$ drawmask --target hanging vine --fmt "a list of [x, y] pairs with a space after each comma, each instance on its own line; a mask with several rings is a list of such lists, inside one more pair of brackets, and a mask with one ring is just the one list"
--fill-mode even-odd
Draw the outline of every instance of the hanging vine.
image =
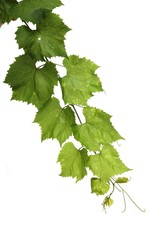
[[[49, 139], [57, 139], [61, 147], [58, 160], [61, 166], [61, 176], [75, 178], [77, 182], [83, 179], [87, 174], [87, 169], [91, 170], [93, 174], [91, 181], [91, 192], [97, 195], [106, 195], [102, 204], [104, 208], [113, 204], [111, 197], [115, 189], [122, 192], [125, 208], [126, 210], [126, 205], [125, 194], [139, 208], [120, 184], [128, 182], [128, 178], [122, 177], [114, 177], [130, 170], [120, 159], [118, 152], [114, 147], [113, 143], [123, 138], [112, 125], [110, 115], [99, 109], [88, 105], [88, 100], [93, 96], [95, 92], [103, 92], [101, 81], [96, 73], [98, 66], [93, 62], [85, 58], [81, 58], [75, 55], [68, 56], [64, 43], [66, 34], [70, 29], [57, 14], [52, 11], [63, 4], [58, 0], [25, 0], [21, 1], [11, 0], [1, 0], [0, 5], [0, 24], [11, 22], [9, 21], [20, 19], [21, 23], [16, 32], [16, 40], [20, 49], [24, 49], [24, 54], [16, 58], [14, 63], [10, 66], [4, 82], [8, 84], [13, 90], [12, 100], [22, 101], [34, 105], [37, 109], [37, 113], [35, 117], [34, 122], [40, 125], [42, 136], [42, 141]], [[63, 60], [63, 66], [66, 71], [66, 75], [61, 78], [57, 66], [60, 65], [53, 62], [53, 57], [61, 57]], [[60, 99], [55, 96], [54, 91], [55, 85], [61, 89], [63, 102], [60, 105]], [[75, 141], [79, 142], [80, 148], [75, 147]], [[35, 29], [30, 28], [30, 23], [34, 24]], [[85, 119], [84, 123], [81, 118], [82, 113]], [[41, 66], [37, 67], [39, 61], [41, 62]], [[77, 109], [82, 109], [80, 115]], [[76, 140], [71, 141], [71, 135]]]

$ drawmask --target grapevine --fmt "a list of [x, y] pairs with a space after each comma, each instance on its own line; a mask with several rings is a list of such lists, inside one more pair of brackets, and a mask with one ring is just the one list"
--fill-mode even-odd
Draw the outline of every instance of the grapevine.
[[[58, 161], [61, 166], [61, 176], [75, 178], [77, 182], [85, 178], [89, 169], [93, 174], [91, 181], [91, 192], [97, 195], [106, 195], [102, 204], [104, 208], [113, 204], [112, 195], [116, 189], [122, 193], [126, 210], [126, 203], [125, 194], [142, 211], [122, 187], [121, 184], [127, 183], [129, 179], [125, 177], [119, 177], [119, 175], [131, 170], [122, 162], [116, 149], [113, 144], [119, 140], [123, 140], [123, 138], [114, 127], [112, 124], [110, 115], [100, 109], [89, 106], [88, 101], [95, 93], [104, 91], [100, 80], [96, 72], [98, 68], [96, 64], [87, 58], [74, 55], [68, 56], [65, 46], [65, 37], [67, 32], [71, 30], [55, 12], [54, 14], [54, 9], [64, 4], [59, 0], [25, 0], [21, 1], [11, 0], [1, 0], [0, 5], [0, 26], [13, 20], [21, 19], [21, 23], [16, 32], [16, 40], [19, 48], [24, 50], [24, 54], [15, 58], [8, 71], [4, 82], [10, 86], [13, 94], [11, 100], [22, 101], [33, 105], [38, 109], [34, 121], [41, 127], [41, 137], [42, 141], [49, 139], [57, 139], [61, 147], [58, 157]], [[62, 99], [58, 99], [54, 92], [55, 85], [61, 89]], [[62, 67], [66, 70], [66, 74], [62, 78], [58, 69], [58, 65]], [[60, 57], [63, 61], [63, 65], [55, 64], [56, 57]], [[81, 121], [81, 114], [86, 119]], [[32, 29], [31, 24], [36, 28]]]

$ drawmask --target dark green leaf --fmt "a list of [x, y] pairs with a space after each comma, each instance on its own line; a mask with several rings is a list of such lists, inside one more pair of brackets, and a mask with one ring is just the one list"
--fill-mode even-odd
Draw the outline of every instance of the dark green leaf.
[[[43, 14], [40, 13], [42, 9], [42, 12], [45, 8], [45, 10], [49, 10], [51, 11], [52, 9], [62, 5], [61, 1], [59, 0], [24, 0], [20, 2], [13, 8], [12, 9], [12, 14], [15, 18], [19, 18], [20, 17], [23, 21], [36, 23], [43, 19], [43, 15]], [[40, 17], [41, 15], [42, 19], [39, 19], [38, 16]]]
[[17, 2], [16, 0], [1, 0], [0, 3], [0, 23], [10, 22], [8, 21], [12, 20], [11, 12], [11, 8], [14, 6], [16, 6]]
[[54, 64], [50, 62], [45, 63], [43, 67], [41, 68], [36, 68], [35, 63], [35, 61], [31, 59], [32, 58], [26, 55], [25, 55], [18, 57], [14, 63], [11, 66], [6, 77], [5, 82], [6, 83], [7, 83], [12, 87], [13, 93], [12, 99], [34, 104], [35, 106], [39, 108], [40, 107], [50, 98], [53, 93], [53, 87], [58, 84], [57, 83], [58, 80], [57, 73], [56, 69]]
[[63, 22], [58, 15], [51, 13], [47, 13], [44, 18], [43, 22], [38, 25], [37, 30], [32, 30], [29, 28], [25, 26], [21, 26], [16, 33], [17, 34], [16, 39], [18, 43], [20, 48], [24, 48], [25, 52], [29, 54], [34, 58], [37, 60], [43, 60], [45, 56], [46, 57], [61, 56], [67, 56], [64, 44], [65, 36], [65, 35], [69, 30], [69, 29]]

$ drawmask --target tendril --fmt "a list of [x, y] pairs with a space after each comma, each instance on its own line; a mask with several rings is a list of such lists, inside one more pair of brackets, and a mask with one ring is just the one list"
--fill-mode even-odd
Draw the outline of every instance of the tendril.
[[[102, 204], [103, 206], [104, 207], [105, 207], [105, 203], [106, 199], [111, 197], [111, 196], [114, 192], [115, 188], [116, 189], [120, 192], [122, 193], [124, 204], [124, 208], [122, 212], [125, 212], [127, 207], [127, 205], [125, 195], [129, 198], [132, 203], [142, 212], [146, 212], [146, 209], [143, 209], [138, 206], [138, 205], [133, 199], [120, 184], [116, 182], [114, 178], [112, 177], [110, 180], [111, 184], [112, 182], [113, 188], [113, 189], [110, 194], [106, 196]], [[118, 189], [117, 187], [118, 185]]]
[[124, 202], [124, 210], [122, 212], [123, 214], [126, 210], [126, 201], [124, 191], [122, 191], [122, 194]]

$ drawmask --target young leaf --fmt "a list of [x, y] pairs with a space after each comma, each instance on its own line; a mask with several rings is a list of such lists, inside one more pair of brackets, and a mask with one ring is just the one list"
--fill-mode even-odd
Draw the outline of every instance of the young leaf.
[[43, 57], [63, 56], [63, 57], [67, 55], [66, 52], [64, 44], [65, 36], [65, 35], [70, 29], [66, 26], [58, 15], [51, 13], [46, 13], [42, 23], [41, 23], [37, 25], [37, 30], [32, 30], [28, 27], [24, 26], [20, 26], [17, 31], [16, 34], [16, 39], [18, 43], [20, 48], [24, 48], [25, 52], [30, 55], [37, 60], [42, 60], [45, 58]]
[[48, 139], [49, 138], [53, 138], [51, 139], [57, 138], [60, 144], [61, 145], [64, 141], [68, 139], [68, 137], [72, 135], [72, 125], [75, 124], [75, 119], [74, 114], [71, 108], [68, 106], [65, 108], [61, 108], [58, 99], [54, 98], [54, 97], [44, 104], [42, 108], [40, 108], [36, 115], [34, 122], [39, 124], [41, 126], [42, 136], [42, 140]]
[[63, 147], [58, 157], [58, 161], [59, 163], [60, 161], [62, 170], [60, 175], [64, 177], [76, 177], [76, 182], [84, 178], [85, 175], [87, 174], [85, 166], [88, 159], [87, 153], [86, 149], [78, 150], [75, 147], [72, 142], [67, 142]]
[[79, 141], [86, 147], [91, 151], [99, 151], [100, 149], [100, 144], [102, 144], [111, 143], [120, 139], [123, 139], [120, 135], [115, 129], [112, 125], [111, 121], [110, 120], [111, 116], [101, 110], [91, 107], [85, 107], [83, 111], [86, 120], [86, 124], [76, 125], [74, 128], [74, 136], [77, 141]]
[[56, 69], [54, 64], [50, 62], [45, 63], [43, 67], [41, 68], [36, 68], [35, 63], [35, 62], [31, 57], [27, 55], [22, 55], [24, 56], [17, 57], [16, 60], [11, 66], [6, 77], [5, 82], [9, 84], [12, 88], [13, 92], [12, 100], [16, 100], [23, 101], [25, 102], [34, 104], [35, 106], [39, 108], [40, 107], [50, 98], [53, 93], [53, 87], [58, 84], [57, 83], [58, 80], [57, 73]]
[[117, 178], [115, 182], [118, 183], [126, 183], [130, 180], [128, 178], [124, 177], [121, 177]]
[[105, 144], [107, 145], [104, 145], [100, 154], [91, 155], [89, 158], [88, 165], [89, 167], [96, 176], [97, 176], [103, 181], [109, 182], [110, 178], [116, 175], [129, 171], [130, 169], [126, 167], [122, 161], [120, 159], [118, 153], [115, 148], [111, 145], [109, 144]]
[[12, 14], [14, 18], [18, 18], [20, 17], [23, 21], [37, 23], [37, 20], [39, 23], [38, 15], [39, 17], [39, 11], [42, 9], [50, 10], [51, 11], [52, 9], [62, 5], [61, 1], [59, 0], [24, 0], [20, 2], [13, 8], [12, 9]]
[[98, 67], [96, 64], [84, 58], [80, 58], [77, 56], [73, 55], [68, 58], [64, 59], [64, 66], [66, 67], [67, 71], [67, 75], [61, 79], [61, 83], [63, 96], [65, 103], [83, 105], [87, 105], [87, 102], [90, 97], [93, 96], [92, 92], [97, 92], [102, 91], [102, 88], [101, 83], [98, 77], [95, 73]]
[[97, 195], [103, 195], [108, 192], [110, 187], [109, 184], [105, 183], [106, 182], [101, 181], [101, 179], [96, 178], [92, 178], [91, 181], [91, 185], [92, 193], [95, 193]]
[[103, 206], [104, 208], [112, 206], [114, 202], [112, 198], [111, 200], [111, 198], [107, 196], [104, 201], [103, 204]]

